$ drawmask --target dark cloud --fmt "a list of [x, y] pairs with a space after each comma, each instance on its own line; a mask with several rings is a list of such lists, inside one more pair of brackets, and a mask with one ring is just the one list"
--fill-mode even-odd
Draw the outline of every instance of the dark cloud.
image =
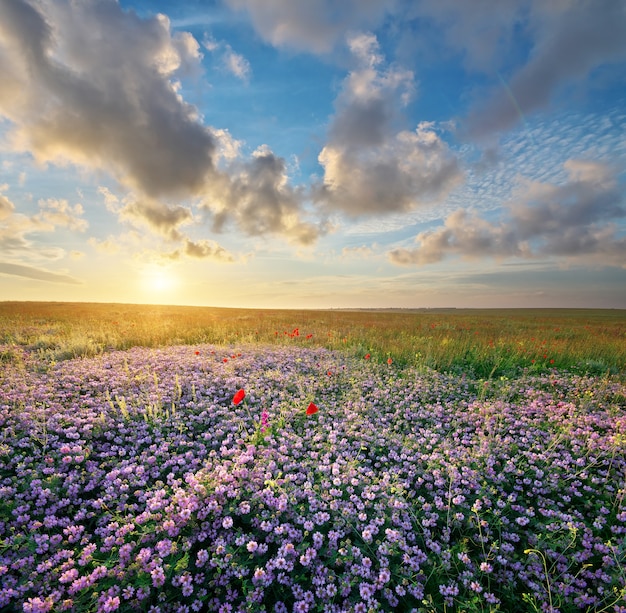
[[441, 261], [452, 255], [470, 259], [490, 257], [500, 259], [513, 257], [522, 258], [547, 257], [583, 258], [585, 262], [613, 266], [623, 266], [626, 261], [626, 238], [617, 235], [613, 222], [626, 217], [624, 197], [614, 176], [606, 166], [597, 163], [571, 160], [564, 164], [570, 178], [564, 185], [552, 185], [529, 181], [508, 207], [509, 217], [494, 223], [460, 209], [452, 213], [441, 228], [420, 233], [416, 239], [418, 247], [411, 249], [395, 249], [389, 253], [390, 261], [402, 265], [422, 265]]
[[351, 37], [348, 43], [356, 63], [355, 68], [345, 80], [336, 102], [337, 111], [330, 125], [327, 143], [318, 157], [324, 169], [323, 181], [314, 187], [314, 196], [327, 210], [343, 212], [352, 217], [408, 211], [424, 203], [442, 199], [461, 181], [462, 173], [455, 157], [430, 123], [422, 123], [413, 131], [396, 129], [401, 117], [401, 105], [408, 102], [415, 86], [412, 72], [383, 65], [383, 59], [378, 52], [378, 42], [372, 34], [362, 34]]
[[19, 276], [31, 279], [55, 283], [72, 284], [81, 286], [82, 282], [68, 275], [51, 272], [30, 266], [8, 263], [4, 262], [0, 262], [0, 274]]

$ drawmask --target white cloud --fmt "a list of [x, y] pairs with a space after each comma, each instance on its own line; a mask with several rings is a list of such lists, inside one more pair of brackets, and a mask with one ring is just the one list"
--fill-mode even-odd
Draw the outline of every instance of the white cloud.
[[423, 232], [416, 237], [417, 248], [399, 248], [391, 251], [388, 256], [393, 263], [403, 265], [421, 265], [439, 262], [451, 256], [473, 259], [492, 257], [497, 259], [545, 257], [605, 266], [626, 266], [626, 238], [618, 234], [615, 222], [626, 217], [626, 210], [623, 194], [615, 177], [614, 171], [605, 165], [592, 161], [568, 160], [564, 166], [569, 179], [560, 185], [523, 180], [512, 202], [507, 203], [508, 215], [495, 223], [459, 208], [446, 218], [443, 227]]
[[9, 137], [15, 148], [31, 152], [39, 162], [71, 163], [90, 168], [107, 170], [126, 185], [151, 197], [187, 195], [202, 189], [212, 169], [214, 143], [209, 131], [198, 122], [196, 109], [184, 102], [177, 92], [175, 74], [191, 70], [199, 65], [199, 47], [189, 33], [170, 33], [169, 19], [161, 15], [146, 20], [126, 12], [114, 1], [68, 3], [49, 0], [33, 3], [21, 0], [0, 3], [0, 73], [3, 78], [0, 112], [14, 124]]
[[251, 69], [250, 64], [244, 56], [235, 52], [228, 46], [224, 56], [225, 65], [232, 74], [241, 80], [246, 82], [250, 79]]
[[409, 211], [421, 205], [442, 200], [462, 180], [462, 174], [454, 155], [434, 129], [433, 124], [422, 122], [412, 131], [396, 129], [400, 118], [398, 103], [405, 104], [413, 93], [415, 85], [412, 72], [396, 67], [385, 67], [374, 35], [361, 34], [350, 37], [348, 44], [355, 57], [356, 67], [346, 78], [336, 103], [337, 111], [331, 123], [328, 139], [318, 158], [324, 169], [323, 182], [316, 187], [315, 198], [329, 210], [344, 213], [352, 217], [375, 214], [385, 214]]
[[204, 47], [213, 54], [216, 54], [220, 60], [223, 69], [232, 74], [242, 81], [247, 83], [251, 76], [251, 67], [249, 61], [241, 54], [234, 51], [230, 44], [223, 41], [218, 41], [211, 36], [205, 35], [203, 42]]
[[227, 228], [230, 223], [234, 223], [249, 236], [281, 235], [294, 244], [307, 245], [311, 244], [327, 230], [323, 221], [309, 221], [302, 206], [303, 194], [301, 189], [289, 184], [286, 160], [276, 155], [265, 144], [256, 150], [249, 161], [233, 160], [225, 166], [227, 174], [221, 183], [214, 182], [203, 207], [212, 214], [214, 230], [220, 232]]
[[81, 204], [77, 203], [73, 206], [69, 204], [67, 200], [51, 198], [39, 201], [40, 212], [36, 215], [34, 219], [48, 225], [55, 227], [65, 227], [71, 230], [82, 232], [86, 230], [89, 225], [87, 221], [82, 217], [84, 210]]
[[1, 192], [8, 190], [8, 184], [4, 184], [0, 186], [0, 221], [12, 215], [15, 210], [15, 206], [11, 200]]
[[22, 258], [26, 257], [32, 260], [49, 259], [59, 259], [65, 254], [65, 250], [59, 246], [50, 245], [50, 239], [40, 242], [39, 235], [46, 233], [52, 233], [61, 227], [72, 231], [84, 232], [88, 226], [88, 222], [82, 217], [84, 211], [81, 204], [70, 205], [66, 199], [39, 199], [37, 212], [32, 215], [27, 215], [17, 212], [15, 205], [2, 192], [7, 188], [3, 184], [0, 188], [0, 254], [9, 258]]

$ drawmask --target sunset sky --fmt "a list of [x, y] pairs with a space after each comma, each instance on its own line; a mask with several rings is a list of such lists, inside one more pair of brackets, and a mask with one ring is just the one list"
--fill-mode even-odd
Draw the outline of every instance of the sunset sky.
[[613, 0], [17, 0], [0, 0], [0, 300], [93, 301], [277, 308], [378, 307], [626, 307], [626, 2]]

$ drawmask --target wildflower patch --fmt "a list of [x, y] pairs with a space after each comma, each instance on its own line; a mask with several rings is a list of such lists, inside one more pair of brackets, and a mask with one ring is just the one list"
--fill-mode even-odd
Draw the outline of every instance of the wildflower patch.
[[621, 381], [552, 373], [480, 381], [321, 349], [199, 346], [131, 350], [63, 362], [46, 371], [5, 365], [0, 374], [0, 608], [27, 612], [52, 611], [394, 611], [461, 609], [469, 611], [623, 610], [626, 545], [626, 440], [625, 389]]

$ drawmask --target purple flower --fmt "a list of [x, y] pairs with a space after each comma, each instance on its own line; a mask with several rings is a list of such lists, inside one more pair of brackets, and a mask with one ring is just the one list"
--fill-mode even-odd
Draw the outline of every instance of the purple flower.
[[104, 613], [108, 613], [114, 611], [118, 609], [120, 605], [120, 601], [119, 597], [116, 596], [112, 597], [108, 597], [99, 610]]
[[246, 548], [248, 552], [253, 553], [257, 550], [259, 546], [257, 542], [253, 540], [251, 540], [246, 544]]
[[162, 587], [165, 581], [165, 574], [163, 569], [160, 565], [152, 569], [150, 573], [152, 580], [152, 585], [157, 588]]

